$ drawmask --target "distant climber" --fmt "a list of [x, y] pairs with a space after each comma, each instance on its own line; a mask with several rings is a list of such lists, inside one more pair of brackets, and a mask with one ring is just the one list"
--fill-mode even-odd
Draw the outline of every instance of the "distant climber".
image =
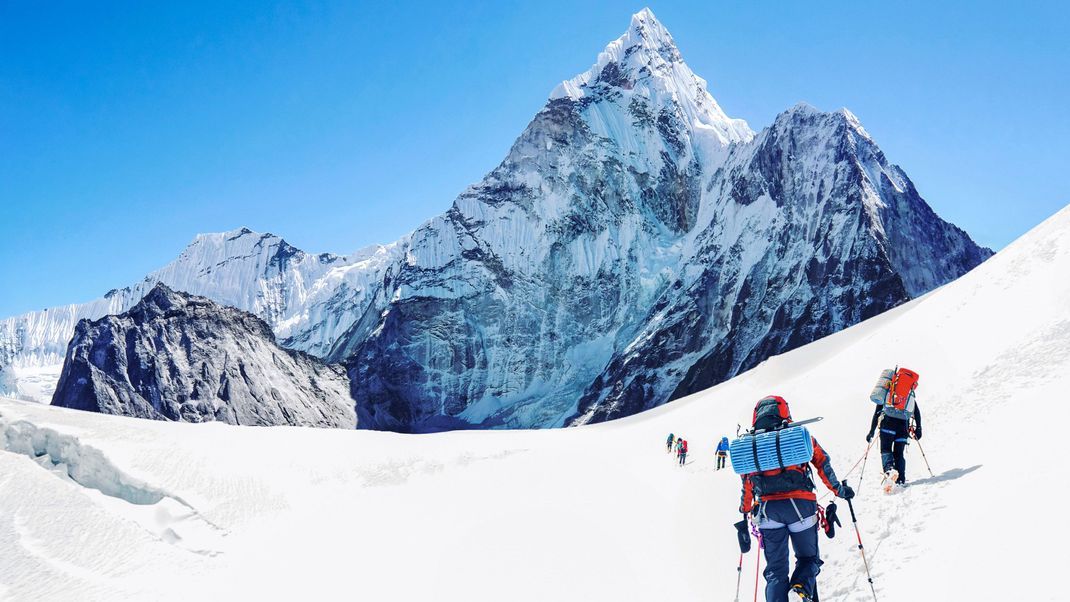
[[[753, 514], [763, 538], [767, 567], [763, 573], [766, 580], [766, 601], [771, 602], [787, 602], [789, 591], [796, 593], [797, 599], [818, 601], [817, 580], [821, 564], [818, 547], [818, 519], [815, 486], [811, 476], [815, 471], [827, 488], [840, 498], [851, 499], [854, 495], [853, 489], [838, 480], [832, 468], [830, 459], [815, 438], [811, 437], [813, 453], [809, 463], [764, 470], [742, 475], [742, 497], [740, 510], [745, 516]], [[760, 400], [754, 410], [752, 425], [756, 431], [775, 430], [789, 426], [792, 420], [787, 402], [781, 397], [771, 396]], [[796, 558], [795, 567], [789, 578], [789, 539]]]
[[666, 441], [667, 453], [671, 453], [673, 450], [675, 442], [675, 437], [673, 433], [670, 433]]
[[682, 438], [678, 438], [678, 444], [677, 449], [679, 465], [681, 466], [685, 465], [686, 461], [686, 457], [688, 452], [688, 445], [687, 441]]
[[[912, 432], [914, 439], [920, 440], [922, 436], [921, 413], [915, 398], [915, 391], [919, 377], [917, 373], [905, 368], [900, 368], [893, 370], [884, 370], [871, 396], [871, 401], [877, 403], [866, 439], [867, 443], [871, 442], [875, 431], [880, 427], [880, 449], [887, 492], [892, 485], [905, 486], [906, 482], [905, 469], [905, 450]], [[912, 431], [910, 423], [912, 417], [914, 423]]]
[[716, 449], [716, 455], [717, 461], [716, 470], [719, 470], [725, 467], [729, 450], [729, 442], [727, 437], [722, 437]]

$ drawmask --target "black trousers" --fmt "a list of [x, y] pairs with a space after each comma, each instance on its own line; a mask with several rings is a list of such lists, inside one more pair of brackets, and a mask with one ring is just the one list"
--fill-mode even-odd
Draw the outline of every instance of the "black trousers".
[[880, 427], [880, 447], [884, 473], [894, 468], [898, 473], [897, 483], [905, 483], [905, 450], [909, 440], [908, 435], [909, 425], [908, 421], [886, 416], [882, 419]]

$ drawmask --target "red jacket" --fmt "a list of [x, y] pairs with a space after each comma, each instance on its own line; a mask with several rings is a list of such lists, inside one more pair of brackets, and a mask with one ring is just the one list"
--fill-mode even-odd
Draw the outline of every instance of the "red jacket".
[[[816, 501], [816, 495], [810, 480], [806, 478], [807, 464], [803, 464], [777, 469], [742, 476], [742, 486], [741, 512], [747, 513], [752, 510], [756, 497], [758, 502], [786, 499], [800, 499]], [[815, 438], [811, 437], [814, 449], [814, 453], [810, 463], [827, 488], [838, 496], [842, 487], [831, 466], [830, 459]], [[760, 492], [761, 484], [770, 482], [778, 477], [786, 482], [799, 483], [799, 487], [773, 493]]]

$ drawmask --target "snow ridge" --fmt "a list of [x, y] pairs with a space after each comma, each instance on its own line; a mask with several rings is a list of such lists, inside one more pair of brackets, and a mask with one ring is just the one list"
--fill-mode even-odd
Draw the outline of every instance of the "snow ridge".
[[[69, 339], [78, 321], [119, 314], [133, 307], [159, 282], [174, 289], [209, 297], [217, 302], [251, 312], [268, 322], [284, 345], [324, 357], [337, 338], [350, 327], [375, 294], [388, 267], [395, 261], [404, 242], [370, 247], [348, 256], [304, 253], [277, 236], [242, 228], [226, 232], [198, 235], [174, 261], [130, 286], [110, 291], [101, 299], [49, 309], [0, 320], [0, 392], [16, 395], [28, 393], [26, 374], [43, 367], [57, 380]], [[41, 401], [47, 402], [55, 385], [54, 379], [49, 387], [46, 383]]]
[[694, 128], [709, 131], [722, 145], [749, 140], [754, 134], [744, 120], [729, 118], [708, 91], [706, 81], [698, 76], [686, 65], [671, 35], [647, 7], [632, 17], [629, 29], [619, 38], [611, 43], [600, 53], [596, 62], [589, 70], [559, 84], [550, 94], [550, 99], [568, 98], [575, 101], [604, 94], [604, 89], [610, 87], [619, 93], [629, 91], [631, 95], [639, 95], [655, 106], [665, 106], [672, 103], [679, 107], [686, 121]]
[[[743, 121], [729, 118], [686, 64], [669, 33], [649, 10], [643, 10], [587, 71], [557, 87], [496, 168], [457, 197], [450, 209], [394, 244], [350, 256], [309, 255], [272, 236], [243, 231], [200, 237], [174, 264], [118, 295], [115, 307], [78, 307], [76, 316], [127, 309], [157, 281], [255, 313], [270, 325], [282, 345], [346, 365], [361, 427], [416, 432], [461, 428], [555, 427], [621, 417], [713, 385], [776, 355], [857, 323], [957, 278], [992, 254], [932, 211], [900, 169], [889, 162], [854, 115], [845, 110], [826, 113], [800, 102], [756, 136]], [[65, 320], [34, 316], [0, 322], [0, 348], [22, 363], [45, 351], [60, 356], [75, 315]], [[46, 337], [26, 336], [37, 318], [50, 326]]]

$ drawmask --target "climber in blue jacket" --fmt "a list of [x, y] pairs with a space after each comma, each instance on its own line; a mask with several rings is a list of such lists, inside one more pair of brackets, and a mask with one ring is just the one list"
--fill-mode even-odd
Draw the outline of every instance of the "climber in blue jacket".
[[727, 437], [722, 437], [716, 449], [717, 463], [716, 470], [719, 470], [725, 467], [729, 451], [729, 442]]

